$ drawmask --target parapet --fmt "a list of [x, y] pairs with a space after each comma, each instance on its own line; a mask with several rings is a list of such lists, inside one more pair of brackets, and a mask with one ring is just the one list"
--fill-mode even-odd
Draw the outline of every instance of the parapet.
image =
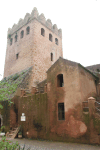
[[52, 25], [52, 23], [50, 19], [47, 19], [46, 21], [44, 14], [43, 13], [39, 15], [38, 11], [36, 7], [34, 7], [34, 8], [31, 13], [32, 14], [26, 13], [26, 14], [24, 18], [25, 19], [19, 19], [18, 23], [13, 25], [12, 28], [8, 28], [8, 35], [11, 35], [18, 31], [21, 27], [29, 23], [31, 20], [36, 19], [41, 23], [44, 25], [57, 35], [61, 38], [62, 38], [62, 31], [60, 28], [59, 31], [56, 24]]

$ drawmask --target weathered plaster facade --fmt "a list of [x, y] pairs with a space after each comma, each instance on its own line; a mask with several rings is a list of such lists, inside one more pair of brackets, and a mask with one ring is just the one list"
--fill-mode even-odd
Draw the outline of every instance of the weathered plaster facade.
[[[60, 58], [59, 59], [55, 64], [51, 66], [47, 72], [47, 87], [49, 111], [50, 121], [50, 127], [51, 133], [66, 136], [68, 135], [75, 138], [80, 137], [80, 136], [85, 134], [87, 130], [87, 129], [86, 125], [82, 122], [82, 102], [87, 100], [87, 97], [93, 94], [96, 95], [96, 87], [95, 83], [96, 77], [94, 77], [86, 70], [79, 66], [79, 64]], [[58, 117], [58, 103], [64, 103], [65, 115], [65, 120], [59, 120]], [[59, 74], [63, 74], [64, 86], [62, 87], [58, 87], [57, 84], [57, 77]], [[88, 91], [86, 88], [86, 87], [90, 89]], [[83, 84], [83, 85], [80, 84], [84, 83]]]

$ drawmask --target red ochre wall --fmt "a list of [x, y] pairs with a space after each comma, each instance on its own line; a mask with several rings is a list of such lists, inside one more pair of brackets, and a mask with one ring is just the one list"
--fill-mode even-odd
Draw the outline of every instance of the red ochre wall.
[[[95, 78], [89, 73], [83, 69], [80, 68], [77, 63], [73, 63], [69, 61], [66, 61], [66, 62], [60, 59], [60, 60], [55, 63], [47, 72], [47, 93], [48, 97], [49, 121], [49, 129], [50, 133], [49, 137], [51, 137], [51, 139], [58, 139], [58, 140], [62, 139], [66, 141], [82, 142], [89, 143], [89, 135], [90, 137], [89, 129], [87, 126], [86, 122], [89, 122], [89, 114], [85, 116], [84, 117], [82, 107], [82, 103], [85, 99], [87, 102], [87, 97], [89, 96], [93, 96], [91, 95], [92, 93], [96, 94], [96, 87], [94, 83], [96, 78]], [[66, 120], [59, 120], [58, 117], [58, 103], [64, 103], [65, 119]], [[63, 74], [64, 86], [62, 87], [58, 87], [57, 84], [57, 75], [59, 74]], [[89, 89], [85, 93], [83, 89], [83, 93], [81, 93], [81, 88], [85, 88], [85, 85], [86, 84]], [[81, 74], [83, 70], [84, 74], [84, 76]], [[84, 94], [84, 99], [82, 98], [82, 94]], [[80, 85], [83, 83], [83, 86]], [[90, 85], [89, 83], [90, 81]], [[92, 84], [92, 88], [91, 86]]]
[[[33, 138], [40, 138], [45, 139], [46, 137], [46, 136], [48, 129], [48, 121], [47, 104], [47, 94], [45, 93], [43, 94], [36, 94], [32, 96], [24, 97], [23, 97], [19, 99], [18, 108], [18, 124], [22, 126], [23, 134], [24, 137]], [[26, 121], [21, 121], [22, 112], [23, 113], [24, 113], [26, 117]]]
[[[3, 115], [4, 125], [6, 125], [6, 131], [8, 131], [9, 127], [14, 127], [18, 122], [18, 125], [21, 125], [22, 129], [23, 137], [28, 138], [35, 138], [52, 140], [61, 141], [66, 141], [84, 143], [96, 143], [100, 144], [99, 141], [99, 136], [98, 136], [100, 129], [100, 121], [94, 118], [90, 118], [88, 114], [82, 114], [81, 104], [77, 103], [74, 107], [70, 108], [67, 112], [65, 108], [65, 120], [58, 120], [58, 112], [57, 108], [58, 106], [58, 102], [63, 102], [65, 94], [64, 87], [61, 87], [62, 89], [55, 92], [53, 87], [52, 89], [54, 93], [58, 95], [58, 100], [62, 99], [61, 101], [57, 101], [57, 99], [54, 100], [52, 96], [50, 98], [50, 91], [48, 91], [48, 99], [47, 97], [47, 93], [42, 94], [36, 94], [26, 97], [15, 97], [15, 99], [13, 99], [14, 104], [11, 106], [7, 114], [9, 117], [4, 116], [6, 106], [4, 106], [3, 111], [1, 114]], [[22, 112], [23, 113], [24, 113], [26, 117], [26, 121], [21, 121]], [[18, 121], [17, 123], [16, 120], [16, 115], [17, 117], [16, 111], [18, 107]]]

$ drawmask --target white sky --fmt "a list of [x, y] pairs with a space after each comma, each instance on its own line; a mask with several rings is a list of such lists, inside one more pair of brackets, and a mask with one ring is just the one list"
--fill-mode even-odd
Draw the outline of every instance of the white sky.
[[5, 58], [7, 41], [7, 31], [10, 26], [10, 28], [12, 27], [14, 23], [18, 23], [19, 19], [24, 17], [26, 13], [31, 13], [34, 7], [37, 7], [39, 14], [43, 13], [44, 14], [46, 19], [51, 19], [51, 20], [53, 24], [57, 24], [58, 28], [62, 28], [62, 32], [63, 40], [62, 38], [63, 52], [63, 57], [70, 60], [80, 63], [84, 66], [87, 66], [100, 63], [99, 55], [100, 53], [100, 4], [100, 0], [48, 0], [16, 0], [18, 1], [12, 0], [2, 0], [0, 3], [0, 55], [0, 73], [2, 77], [0, 75], [0, 80], [2, 79], [3, 75]]

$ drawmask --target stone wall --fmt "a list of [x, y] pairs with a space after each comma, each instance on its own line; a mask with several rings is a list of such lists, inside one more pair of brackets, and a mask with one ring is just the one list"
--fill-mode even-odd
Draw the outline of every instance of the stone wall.
[[62, 31], [60, 28], [59, 31], [56, 24], [52, 25], [52, 23], [50, 19], [47, 19], [46, 21], [44, 14], [43, 13], [39, 15], [38, 11], [36, 7], [34, 7], [34, 8], [31, 13], [32, 14], [26, 13], [26, 14], [24, 18], [25, 19], [21, 19], [20, 17], [18, 24], [15, 24], [11, 27], [13, 28], [8, 28], [8, 38], [9, 36], [9, 35], [13, 34], [19, 30], [21, 29], [19, 28], [21, 28], [30, 22], [31, 20], [36, 19], [45, 26], [60, 37], [62, 38]]
[[[5, 65], [4, 73], [4, 77], [14, 74], [29, 67], [33, 66], [33, 81], [32, 86], [36, 86], [36, 84], [46, 79], [46, 72], [49, 67], [61, 56], [63, 56], [62, 51], [62, 40], [56, 32], [58, 32], [56, 25], [54, 25], [50, 30], [50, 27], [47, 27], [50, 25], [50, 21], [50, 20], [46, 22], [49, 22], [49, 23], [45, 23], [49, 25], [45, 25], [43, 22], [43, 16], [42, 14], [42, 19], [41, 21], [41, 16], [39, 17], [32, 17], [35, 19], [32, 19], [22, 26], [21, 27], [17, 29], [18, 28], [13, 29], [14, 27], [10, 30], [9, 29], [8, 35], [10, 35], [10, 37], [8, 39], [6, 54]], [[29, 25], [30, 29], [30, 33], [28, 34], [26, 34], [26, 29]], [[45, 36], [41, 35], [41, 29], [42, 27], [45, 31]], [[52, 35], [53, 38], [52, 43], [49, 39], [49, 34], [53, 34]], [[21, 38], [21, 33], [22, 29], [24, 32], [24, 36], [25, 37]], [[17, 33], [18, 39], [16, 43], [15, 41], [15, 36]], [[10, 41], [11, 37], [13, 40], [12, 45], [10, 45]], [[51, 61], [51, 53], [53, 53], [53, 61]], [[58, 46], [55, 42], [56, 37], [58, 40]], [[16, 55], [18, 54], [18, 59], [16, 59]], [[27, 15], [29, 17], [28, 13], [26, 16], [27, 19]]]
[[[35, 28], [34, 32], [35, 36], [34, 41], [34, 46], [33, 50], [34, 48], [33, 54], [34, 58], [33, 56], [34, 70], [33, 74], [34, 78], [34, 81], [38, 81], [40, 82], [44, 80], [45, 78], [46, 80], [46, 72], [51, 65], [61, 56], [62, 56], [62, 42], [60, 38], [59, 38], [54, 34], [48, 30], [41, 24], [36, 21], [38, 20], [35, 20]], [[41, 33], [41, 28], [44, 28], [45, 32], [45, 36], [42, 36]], [[53, 37], [53, 41], [51, 42], [49, 39], [49, 33], [51, 33]], [[55, 44], [55, 40], [56, 36], [58, 38], [59, 44], [57, 45]], [[51, 53], [53, 53], [53, 61], [51, 61]]]

